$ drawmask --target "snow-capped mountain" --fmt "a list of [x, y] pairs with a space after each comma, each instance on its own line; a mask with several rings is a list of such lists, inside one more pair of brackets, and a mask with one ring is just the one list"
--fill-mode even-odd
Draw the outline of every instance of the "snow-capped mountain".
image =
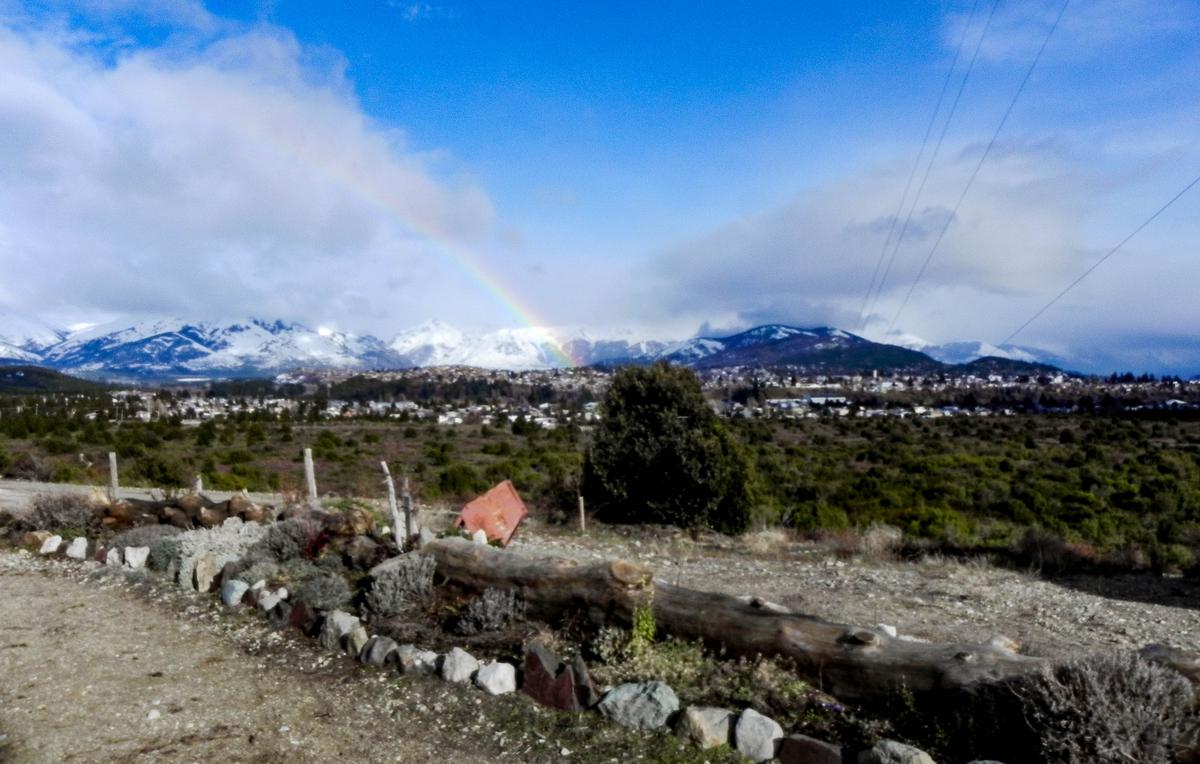
[[1066, 364], [1063, 359], [1048, 351], [1029, 347], [1009, 344], [998, 346], [982, 341], [959, 341], [937, 345], [924, 343], [905, 345], [928, 355], [944, 363], [951, 364], [963, 364], [985, 357], [991, 357], [1033, 363], [1039, 363], [1060, 366]]
[[855, 373], [869, 369], [921, 372], [945, 368], [941, 364], [959, 364], [989, 355], [1026, 363], [1045, 359], [1031, 348], [994, 348], [981, 343], [953, 343], [934, 347], [915, 338], [903, 338], [907, 347], [880, 343], [831, 327], [802, 328], [773, 323], [723, 337], [700, 337], [681, 342], [661, 342], [626, 331], [598, 336], [577, 328], [530, 327], [469, 333], [439, 321], [428, 321], [398, 334], [390, 341], [294, 323], [248, 319], [225, 321], [196, 321], [174, 318], [94, 326], [68, 334], [0, 313], [0, 353], [0, 364], [36, 364], [95, 377], [166, 379], [192, 376], [213, 377], [265, 376], [297, 368], [382, 369], [457, 365], [516, 371], [577, 366], [646, 363], [659, 360], [696, 367], [787, 365], [827, 373]]
[[460, 365], [493, 369], [526, 370], [655, 358], [668, 344], [649, 340], [613, 339], [593, 339], [584, 331], [536, 327], [497, 330], [475, 334], [467, 334], [442, 322], [430, 321], [397, 335], [389, 345], [390, 349], [400, 356], [405, 366], [427, 366]]
[[323, 329], [313, 330], [299, 324], [252, 319], [226, 322], [193, 322], [182, 319], [161, 319], [141, 322], [128, 326], [108, 324], [74, 333], [42, 352], [42, 359], [53, 367], [84, 372], [100, 372], [145, 376], [159, 376], [193, 374], [240, 374], [266, 372], [304, 366], [358, 368], [395, 365], [395, 357], [380, 340], [367, 336], [363, 337]]
[[27, 362], [36, 362], [40, 357], [40, 352], [46, 348], [62, 341], [68, 333], [43, 322], [6, 311], [0, 309], [0, 359]]
[[841, 330], [824, 327], [805, 329], [779, 324], [771, 324], [753, 328], [727, 337], [699, 337], [674, 345], [662, 353], [661, 357], [672, 362], [687, 365], [708, 365], [714, 359], [755, 348], [773, 345], [797, 338], [804, 338], [812, 341], [803, 343], [809, 345], [823, 341], [830, 346], [849, 341], [855, 337]]

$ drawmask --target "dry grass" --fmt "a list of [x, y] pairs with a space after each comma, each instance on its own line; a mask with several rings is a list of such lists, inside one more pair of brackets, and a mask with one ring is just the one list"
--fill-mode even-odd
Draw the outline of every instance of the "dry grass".
[[784, 529], [774, 528], [748, 533], [737, 538], [738, 549], [746, 553], [758, 556], [777, 556], [785, 553], [796, 540], [794, 533]]

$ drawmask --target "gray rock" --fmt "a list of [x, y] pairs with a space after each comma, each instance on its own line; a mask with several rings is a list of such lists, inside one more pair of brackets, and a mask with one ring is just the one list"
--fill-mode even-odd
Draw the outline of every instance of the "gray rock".
[[193, 575], [192, 586], [197, 592], [207, 592], [211, 590], [215, 579], [220, 572], [221, 568], [218, 564], [217, 555], [209, 553], [201, 556], [195, 561], [192, 570]]
[[409, 644], [399, 646], [398, 655], [401, 673], [413, 675], [430, 675], [436, 672], [439, 655], [435, 652], [421, 649]]
[[150, 547], [146, 546], [140, 547], [124, 547], [124, 566], [131, 569], [139, 569], [144, 568], [148, 559], [150, 552]]
[[420, 548], [433, 541], [436, 540], [436, 535], [429, 529], [425, 527], [421, 527], [419, 531], [417, 547]]
[[469, 681], [473, 675], [480, 667], [479, 661], [461, 648], [455, 647], [443, 657], [441, 668], [441, 677], [447, 681], [459, 683]]
[[120, 548], [110, 548], [105, 551], [105, 557], [104, 561], [106, 566], [115, 567], [120, 567], [123, 563], [123, 556]]
[[666, 725], [672, 715], [679, 711], [679, 701], [673, 690], [667, 684], [657, 681], [622, 684], [609, 691], [598, 704], [599, 711], [608, 718], [625, 727], [637, 729], [657, 729]]
[[360, 624], [352, 628], [343, 641], [343, 647], [348, 654], [357, 658], [360, 654], [369, 640], [369, 636], [365, 628]]
[[800, 734], [796, 734], [784, 738], [779, 745], [777, 756], [782, 764], [843, 764], [843, 752], [840, 747]]
[[772, 719], [763, 715], [752, 709], [746, 708], [736, 723], [734, 735], [737, 749], [739, 753], [755, 762], [769, 761], [775, 757], [777, 743], [784, 737], [782, 727]]
[[926, 753], [915, 747], [894, 741], [885, 740], [877, 742], [872, 748], [859, 754], [857, 760], [859, 764], [935, 764], [934, 760]]
[[712, 707], [691, 706], [685, 709], [677, 724], [676, 731], [679, 736], [691, 742], [702, 749], [707, 749], [726, 744], [731, 741], [733, 714], [730, 710]]
[[247, 584], [243, 581], [232, 579], [223, 582], [220, 595], [223, 604], [227, 607], [235, 607], [240, 606], [243, 598], [246, 594], [249, 588]]
[[75, 537], [69, 545], [65, 553], [67, 557], [78, 560], [85, 560], [88, 556], [88, 540], [84, 537]]
[[993, 760], [974, 760], [966, 764], [1002, 764], [1004, 763], [999, 761]]
[[376, 635], [370, 638], [363, 647], [359, 655], [359, 660], [364, 664], [381, 667], [391, 663], [398, 663], [398, 644], [390, 638]]
[[361, 624], [358, 618], [342, 611], [335, 610], [327, 613], [322, 623], [319, 638], [319, 645], [328, 650], [345, 650], [346, 640], [356, 628], [361, 628]]
[[513, 665], [502, 662], [495, 662], [482, 665], [478, 670], [474, 681], [477, 686], [492, 695], [501, 695], [515, 692], [517, 688], [516, 681], [516, 669]]
[[488, 537], [486, 532], [482, 529], [476, 529], [471, 535], [471, 540], [476, 544], [488, 546]]
[[39, 550], [40, 554], [45, 555], [56, 554], [63, 544], [63, 540], [61, 536], [57, 535], [53, 535], [46, 539], [42, 544]]

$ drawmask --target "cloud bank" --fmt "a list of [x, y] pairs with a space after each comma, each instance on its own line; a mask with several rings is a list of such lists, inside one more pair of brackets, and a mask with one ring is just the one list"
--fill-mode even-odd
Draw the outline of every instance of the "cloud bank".
[[168, 22], [179, 25], [182, 12], [188, 32], [152, 49], [103, 44], [61, 26], [0, 27], [0, 59], [6, 63], [0, 87], [0, 253], [0, 305], [66, 322], [113, 315], [179, 314], [199, 317], [256, 314], [352, 326], [390, 323], [399, 312], [412, 320], [432, 314], [447, 292], [430, 293], [431, 281], [456, 282], [446, 266], [448, 248], [468, 249], [489, 235], [494, 216], [489, 196], [441, 154], [412, 148], [402, 132], [377, 124], [365, 115], [336, 55], [314, 56], [285, 31], [265, 26], [206, 34], [218, 23], [200, 9], [178, 7]]

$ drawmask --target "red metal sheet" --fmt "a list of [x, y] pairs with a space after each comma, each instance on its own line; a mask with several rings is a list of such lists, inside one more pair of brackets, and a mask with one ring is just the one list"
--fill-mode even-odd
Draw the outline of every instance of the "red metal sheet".
[[528, 514], [527, 508], [517, 492], [511, 481], [505, 480], [464, 506], [454, 525], [459, 528], [464, 528], [471, 533], [480, 529], [484, 530], [490, 540], [497, 540], [503, 545], [507, 545], [516, 531], [519, 525]]

